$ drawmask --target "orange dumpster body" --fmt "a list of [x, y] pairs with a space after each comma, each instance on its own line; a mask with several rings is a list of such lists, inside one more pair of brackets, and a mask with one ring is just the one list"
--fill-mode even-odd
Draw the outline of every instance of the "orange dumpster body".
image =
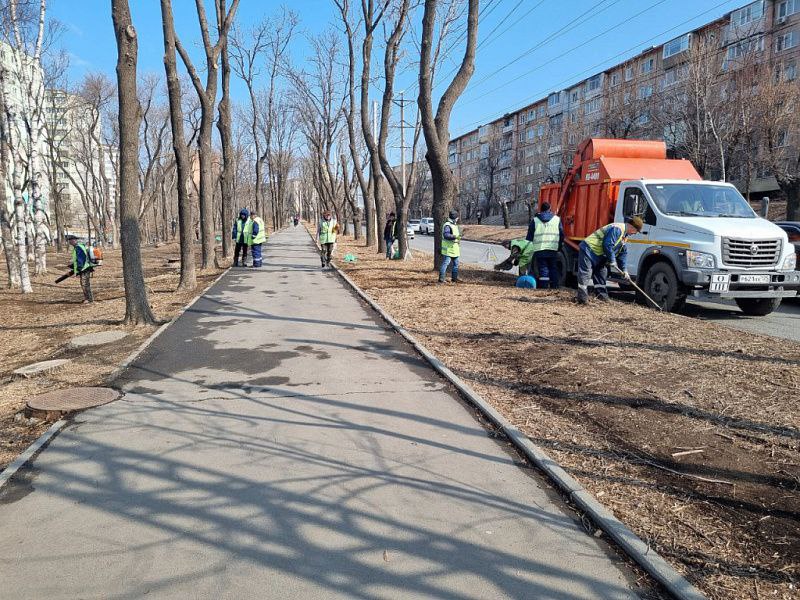
[[573, 159], [573, 165], [561, 183], [543, 185], [540, 190], [539, 203], [549, 202], [552, 211], [561, 217], [566, 238], [573, 248], [583, 239], [599, 228], [614, 221], [620, 185], [623, 181], [644, 179], [663, 180], [687, 180], [696, 181], [702, 179], [690, 162], [686, 160], [666, 159], [666, 144], [660, 141], [605, 139], [592, 138], [580, 143]]

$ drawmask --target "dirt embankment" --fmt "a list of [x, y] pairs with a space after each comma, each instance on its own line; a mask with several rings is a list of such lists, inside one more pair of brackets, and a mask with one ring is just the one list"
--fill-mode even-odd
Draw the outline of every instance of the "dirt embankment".
[[616, 302], [579, 307], [572, 300], [572, 292], [517, 290], [501, 274], [464, 268], [465, 285], [436, 285], [429, 257], [390, 263], [342, 238], [339, 253], [356, 253], [359, 262], [343, 265], [348, 274], [404, 326], [536, 443], [544, 448], [604, 504], [713, 599], [754, 598], [798, 598], [800, 581], [800, 345], [740, 332], [677, 315], [661, 314], [636, 305]]
[[[89, 385], [102, 385], [105, 379], [120, 363], [154, 331], [153, 327], [129, 328], [119, 324], [125, 313], [125, 304], [120, 252], [116, 250], [104, 251], [104, 265], [98, 269], [92, 281], [96, 302], [88, 305], [82, 304], [83, 298], [78, 279], [70, 278], [60, 284], [52, 283], [58, 275], [68, 271], [68, 253], [48, 255], [49, 275], [33, 278], [34, 293], [23, 295], [18, 290], [0, 289], [0, 471], [48, 427], [49, 423], [15, 419], [30, 396], [59, 388]], [[179, 256], [178, 245], [170, 244], [158, 248], [148, 247], [142, 249], [146, 282], [150, 301], [158, 319], [168, 320], [220, 274], [219, 268], [198, 275], [198, 287], [195, 291], [177, 293], [176, 289], [179, 277], [178, 262], [167, 262]], [[120, 342], [78, 352], [66, 350], [66, 344], [72, 338], [83, 334], [110, 330], [124, 330], [130, 335]], [[56, 358], [67, 358], [72, 360], [66, 368], [34, 379], [12, 379], [11, 374], [15, 369], [31, 363]], [[5, 285], [7, 277], [4, 260], [0, 266], [0, 282]]]

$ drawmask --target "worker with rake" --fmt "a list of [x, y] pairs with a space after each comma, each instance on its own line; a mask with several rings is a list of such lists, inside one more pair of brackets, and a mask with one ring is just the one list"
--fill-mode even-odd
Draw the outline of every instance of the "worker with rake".
[[600, 301], [609, 301], [606, 285], [607, 281], [607, 269], [620, 274], [627, 281], [631, 281], [626, 269], [627, 249], [627, 237], [641, 231], [644, 223], [639, 216], [629, 217], [624, 223], [612, 223], [600, 228], [584, 239], [580, 245], [578, 261], [578, 279], [577, 302], [581, 304], [587, 304], [589, 299], [588, 294], [588, 285], [593, 282], [595, 294]]

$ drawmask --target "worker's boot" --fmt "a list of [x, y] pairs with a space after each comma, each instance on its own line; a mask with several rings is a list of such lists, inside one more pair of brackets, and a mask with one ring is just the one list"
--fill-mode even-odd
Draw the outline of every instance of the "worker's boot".
[[588, 304], [589, 299], [588, 294], [586, 290], [578, 287], [576, 299], [579, 304], [584, 305]]

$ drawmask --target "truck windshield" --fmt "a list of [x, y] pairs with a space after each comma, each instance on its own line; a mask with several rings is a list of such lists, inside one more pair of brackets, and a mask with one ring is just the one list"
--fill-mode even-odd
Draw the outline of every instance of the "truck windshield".
[[668, 184], [648, 184], [647, 188], [660, 211], [669, 215], [701, 217], [716, 217], [755, 218], [756, 214], [739, 192], [735, 188], [724, 185], [698, 185], [690, 183], [672, 183]]

